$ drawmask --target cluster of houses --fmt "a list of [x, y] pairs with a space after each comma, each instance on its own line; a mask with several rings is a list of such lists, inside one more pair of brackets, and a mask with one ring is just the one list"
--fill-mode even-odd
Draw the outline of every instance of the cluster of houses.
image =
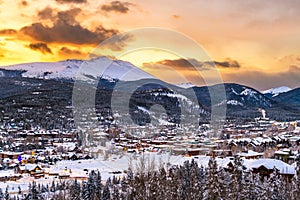
[[[49, 170], [59, 161], [68, 160], [72, 161], [92, 159], [97, 157], [97, 153], [109, 157], [108, 150], [111, 154], [119, 152], [139, 155], [145, 152], [156, 152], [159, 154], [170, 152], [172, 156], [191, 157], [195, 158], [198, 156], [213, 156], [225, 160], [229, 160], [225, 167], [230, 168], [230, 158], [237, 155], [245, 159], [245, 162], [252, 171], [264, 174], [269, 174], [276, 168], [283, 174], [288, 176], [293, 175], [295, 166], [294, 165], [296, 157], [300, 148], [300, 132], [299, 123], [281, 123], [264, 119], [257, 119], [244, 124], [226, 123], [223, 129], [216, 134], [211, 131], [209, 125], [204, 124], [197, 128], [191, 124], [189, 127], [165, 125], [158, 128], [152, 127], [137, 127], [129, 126], [116, 129], [112, 126], [108, 131], [97, 128], [89, 131], [92, 141], [87, 145], [81, 145], [80, 136], [76, 130], [63, 131], [59, 130], [20, 130], [13, 128], [5, 129], [1, 129], [0, 154], [0, 181], [17, 180], [21, 178], [25, 175], [37, 178], [48, 176], [52, 176], [62, 179], [74, 177], [71, 167], [61, 171]], [[106, 146], [109, 142], [110, 147]], [[211, 137], [216, 135], [219, 137]]]
[[[269, 158], [274, 157], [275, 150], [278, 158], [280, 157], [280, 150], [287, 151], [286, 149], [290, 149], [291, 151], [297, 151], [300, 143], [300, 128], [291, 123], [279, 123], [275, 124], [270, 122], [268, 126], [264, 123], [264, 127], [269, 127], [263, 131], [254, 129], [255, 127], [244, 125], [246, 126], [237, 126], [229, 128], [227, 127], [219, 132], [220, 137], [209, 137], [211, 133], [208, 131], [184, 132], [178, 128], [163, 130], [164, 129], [159, 130], [155, 137], [149, 138], [142, 136], [135, 135], [119, 134], [113, 140], [115, 147], [121, 149], [131, 152], [158, 151], [172, 151], [173, 154], [178, 155], [182, 154], [191, 156], [200, 155], [215, 154], [218, 156], [229, 156], [248, 151], [257, 152], [261, 155]], [[276, 126], [276, 132], [272, 131]], [[271, 150], [274, 150], [273, 154], [270, 153]], [[288, 154], [292, 156], [293, 152]], [[269, 155], [265, 155], [267, 151]]]
[[171, 152], [172, 156], [181, 155], [188, 157], [207, 156], [215, 156], [224, 159], [238, 155], [246, 160], [246, 164], [251, 162], [251, 170], [263, 174], [270, 174], [276, 167], [282, 175], [291, 176], [295, 173], [295, 161], [300, 149], [300, 130], [299, 123], [291, 122], [277, 122], [264, 118], [253, 121], [242, 125], [226, 124], [224, 129], [220, 130], [219, 137], [209, 137], [210, 132], [204, 127], [199, 127], [203, 131], [198, 131], [193, 133], [188, 131], [183, 132], [180, 128], [170, 129], [158, 129], [156, 135], [152, 139], [132, 134], [129, 138], [126, 134], [119, 134], [113, 141], [114, 147], [121, 151], [125, 151], [129, 153], [140, 154], [144, 152]]
[[[30, 176], [37, 179], [42, 177], [49, 176], [53, 176], [59, 179], [65, 179], [71, 177], [72, 169], [67, 169], [67, 168], [63, 171], [54, 171], [52, 166], [58, 161], [66, 160], [70, 160], [74, 161], [86, 159], [93, 159], [89, 154], [78, 153], [77, 146], [75, 149], [67, 153], [63, 154], [57, 154], [55, 150], [53, 150], [51, 155], [46, 156], [39, 155], [34, 153], [34, 150], [31, 155], [22, 153], [8, 152], [0, 152], [1, 163], [0, 168], [0, 181], [15, 181], [21, 178], [25, 175]], [[1, 174], [1, 171], [5, 173]]]

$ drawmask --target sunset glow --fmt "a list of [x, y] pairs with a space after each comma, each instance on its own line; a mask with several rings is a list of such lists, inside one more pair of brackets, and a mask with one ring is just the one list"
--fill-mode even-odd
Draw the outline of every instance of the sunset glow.
[[[144, 27], [155, 27], [164, 28], [176, 31], [194, 40], [203, 47], [212, 60], [218, 63], [217, 67], [225, 82], [235, 82], [249, 85], [261, 90], [284, 85], [294, 88], [299, 86], [300, 74], [300, 38], [299, 13], [300, 3], [296, 1], [279, 1], [275, 0], [269, 1], [225, 1], [167, 0], [162, 2], [158, 0], [146, 1], [102, 1], [80, 0], [50, 0], [46, 1], [24, 0], [12, 1], [2, 0], [0, 4], [0, 66], [27, 62], [56, 61], [73, 58], [80, 59], [86, 59], [98, 44], [117, 33], [125, 32]], [[128, 61], [155, 75], [163, 74], [149, 68], [149, 64], [154, 65], [164, 60], [175, 60], [180, 58], [167, 52], [146, 50], [123, 55], [120, 59]], [[126, 44], [140, 42], [132, 38], [125, 38], [120, 48], [112, 48], [107, 51], [121, 52], [126, 50]], [[186, 75], [194, 73], [184, 68], [176, 68]], [[170, 76], [163, 75], [165, 80], [172, 82], [179, 82]], [[173, 44], [179, 49], [185, 48], [184, 44]], [[190, 52], [191, 59], [195, 58], [192, 52]]]

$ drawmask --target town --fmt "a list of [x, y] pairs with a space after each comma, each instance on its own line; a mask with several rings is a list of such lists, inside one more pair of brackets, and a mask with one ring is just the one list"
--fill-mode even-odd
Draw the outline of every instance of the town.
[[108, 125], [107, 121], [112, 119], [103, 120], [99, 127], [87, 130], [88, 136], [85, 136], [83, 130], [79, 131], [77, 129], [65, 130], [54, 129], [50, 130], [39, 129], [23, 130], [14, 124], [0, 127], [1, 131], [0, 172], [0, 187], [4, 191], [7, 187], [10, 194], [21, 192], [26, 193], [30, 182], [34, 181], [43, 184], [71, 180], [87, 181], [91, 170], [99, 170], [104, 178], [115, 176], [124, 177], [130, 164], [129, 159], [137, 161], [143, 156], [155, 156], [157, 165], [159, 158], [166, 168], [182, 164], [188, 160], [193, 159], [206, 168], [210, 157], [215, 157], [219, 166], [229, 170], [232, 166], [234, 157], [238, 156], [244, 160], [243, 162], [247, 170], [268, 177], [276, 168], [282, 176], [292, 179], [296, 173], [296, 160], [299, 156], [300, 132], [300, 123], [296, 121], [288, 122], [281, 122], [269, 119], [262, 112], [262, 116], [237, 123], [234, 119], [227, 120], [222, 129], [218, 130], [218, 133], [213, 133], [209, 124], [203, 124], [198, 127], [194, 125], [179, 126], [168, 124], [162, 124], [157, 127], [145, 126], [127, 126]]

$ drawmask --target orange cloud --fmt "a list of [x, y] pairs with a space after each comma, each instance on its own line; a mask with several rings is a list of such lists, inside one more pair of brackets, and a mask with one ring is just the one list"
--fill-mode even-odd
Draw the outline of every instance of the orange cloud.
[[17, 31], [13, 29], [3, 29], [1, 30], [0, 31], [0, 35], [13, 35], [17, 33]]
[[237, 69], [241, 67], [239, 63], [235, 60], [228, 59], [224, 61], [199, 61], [195, 59], [191, 58], [187, 59], [179, 58], [180, 59], [175, 59], [173, 60], [167, 59], [159, 61], [152, 63], [143, 63], [144, 67], [150, 68], [154, 68], [158, 66], [159, 65], [164, 65], [181, 70], [206, 70], [212, 67], [225, 68], [232, 68]]
[[60, 11], [54, 16], [51, 8], [46, 8], [38, 13], [39, 17], [44, 19], [46, 18], [55, 19], [53, 26], [47, 26], [40, 22], [31, 24], [30, 26], [26, 26], [21, 29], [21, 32], [35, 40], [48, 43], [59, 43], [82, 44], [91, 44], [96, 45], [115, 34], [119, 31], [115, 29], [107, 29], [100, 25], [93, 30], [91, 30], [80, 25], [80, 23], [74, 18], [81, 12], [81, 8], [75, 8], [65, 11]]
[[30, 49], [42, 52], [44, 54], [48, 53], [52, 54], [52, 50], [48, 47], [46, 43], [31, 43], [29, 46]]
[[77, 50], [73, 50], [67, 47], [62, 47], [59, 51], [60, 54], [64, 54], [65, 56], [69, 56], [71, 57], [75, 55], [76, 56], [82, 56], [85, 54], [82, 52]]
[[106, 12], [112, 12], [112, 11], [120, 13], [127, 13], [129, 10], [129, 6], [133, 5], [132, 3], [116, 1], [113, 1], [108, 4], [103, 5], [101, 6], [101, 10], [105, 11]]

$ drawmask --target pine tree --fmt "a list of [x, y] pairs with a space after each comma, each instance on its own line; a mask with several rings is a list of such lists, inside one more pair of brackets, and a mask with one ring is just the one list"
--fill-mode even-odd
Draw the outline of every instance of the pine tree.
[[206, 189], [204, 198], [210, 200], [220, 200], [222, 196], [223, 191], [222, 186], [220, 182], [221, 179], [220, 179], [218, 171], [217, 163], [214, 157], [211, 157], [208, 164], [208, 175], [206, 185]]
[[56, 190], [55, 182], [53, 180], [50, 188], [51, 193], [52, 192], [55, 192]]
[[81, 196], [83, 200], [91, 200], [90, 196], [92, 195], [88, 192], [90, 192], [88, 186], [87, 182], [83, 182], [82, 185], [82, 191]]
[[[168, 185], [169, 183], [169, 194], [168, 198], [173, 200], [176, 199], [177, 199], [178, 195], [179, 187], [178, 189], [179, 185], [179, 177], [177, 176], [178, 170], [177, 166], [173, 166], [173, 167], [169, 169], [169, 180], [170, 178]], [[154, 186], [156, 190], [158, 188]], [[151, 185], [153, 185], [152, 183]], [[154, 181], [155, 183], [155, 180]]]
[[121, 194], [120, 192], [121, 199], [125, 199], [126, 195], [127, 197], [128, 191], [128, 186], [126, 177], [123, 177], [121, 180], [120, 185], [121, 183]]
[[168, 193], [167, 188], [167, 179], [166, 172], [163, 166], [162, 166], [159, 171], [158, 184], [158, 188], [164, 187], [164, 192], [157, 192], [157, 194], [156, 194], [158, 199], [166, 199], [167, 193]]
[[292, 194], [292, 182], [288, 179], [284, 179], [282, 180], [283, 184], [281, 188], [283, 189], [280, 190], [280, 194], [279, 198], [282, 199], [293, 199]]
[[82, 199], [80, 197], [81, 193], [81, 189], [80, 185], [77, 181], [77, 179], [75, 179], [75, 182], [74, 180], [70, 188], [70, 200], [78, 200]]
[[250, 171], [249, 173], [244, 173], [244, 179], [243, 177], [244, 183], [243, 191], [241, 193], [241, 199], [254, 200], [258, 199], [257, 198], [257, 189], [254, 182], [253, 175]]
[[229, 197], [232, 199], [240, 199], [243, 190], [244, 182], [243, 170], [244, 166], [243, 165], [243, 161], [239, 156], [235, 156], [232, 170], [231, 175], [231, 179], [229, 184], [229, 188], [231, 192], [229, 193]]
[[206, 177], [206, 173], [203, 166], [201, 165], [197, 171], [196, 176], [197, 180], [196, 178], [196, 183], [194, 187], [195, 189], [193, 190], [197, 193], [196, 194], [194, 199], [202, 199], [205, 197], [203, 196], [205, 189]]
[[131, 168], [129, 168], [127, 172], [128, 192], [128, 199], [134, 199], [135, 197], [136, 190], [135, 185], [136, 181], [135, 183], [135, 177], [133, 173]]
[[119, 200], [120, 199], [120, 195], [118, 185], [114, 184], [113, 186], [112, 199], [115, 200]]
[[95, 183], [96, 177], [96, 173], [94, 171], [91, 171], [90, 175], [89, 173], [89, 176], [87, 184], [87, 188], [89, 191], [87, 192], [91, 195], [88, 197], [92, 200], [94, 200], [95, 194], [95, 190], [96, 186]]
[[95, 189], [95, 200], [101, 200], [102, 198], [102, 189], [103, 187], [102, 182], [101, 173], [98, 171], [96, 175], [96, 178], [94, 179]]
[[148, 186], [145, 188], [147, 188], [146, 195], [148, 199], [153, 199], [157, 198], [157, 196], [159, 188], [158, 173], [157, 171], [152, 171], [154, 172], [148, 172], [148, 176], [147, 174], [148, 180]]
[[103, 191], [102, 198], [102, 200], [110, 200], [110, 185], [109, 184], [105, 184]]
[[42, 185], [41, 188], [41, 192], [44, 193], [48, 193], [49, 192], [48, 188], [48, 184], [47, 186]]
[[300, 199], [300, 155], [298, 152], [298, 155], [296, 157], [296, 174], [293, 178], [292, 183], [293, 190], [292, 188], [292, 195], [293, 199]]
[[10, 198], [10, 196], [8, 192], [8, 184], [5, 191], [4, 198], [5, 200], [9, 200]]
[[19, 195], [22, 194], [21, 188], [22, 187], [18, 186], [18, 193]]
[[269, 178], [268, 181], [267, 193], [268, 199], [272, 200], [276, 200], [279, 199], [280, 190], [280, 186], [282, 185], [281, 179], [279, 175], [279, 171], [274, 167], [273, 173], [271, 173]]
[[112, 183], [115, 184], [119, 184], [119, 179], [115, 176], [113, 176]]
[[4, 199], [4, 195], [2, 189], [0, 187], [0, 200], [3, 200]]
[[28, 194], [27, 195], [25, 199], [28, 200], [39, 200], [43, 199], [42, 195], [41, 195], [35, 182], [32, 182], [32, 184], [29, 184]]
[[268, 189], [269, 188], [268, 181], [266, 176], [264, 176], [260, 177], [257, 181], [258, 184], [256, 185], [259, 191], [259, 193], [257, 195], [257, 199], [266, 200], [270, 199], [269, 198]]

